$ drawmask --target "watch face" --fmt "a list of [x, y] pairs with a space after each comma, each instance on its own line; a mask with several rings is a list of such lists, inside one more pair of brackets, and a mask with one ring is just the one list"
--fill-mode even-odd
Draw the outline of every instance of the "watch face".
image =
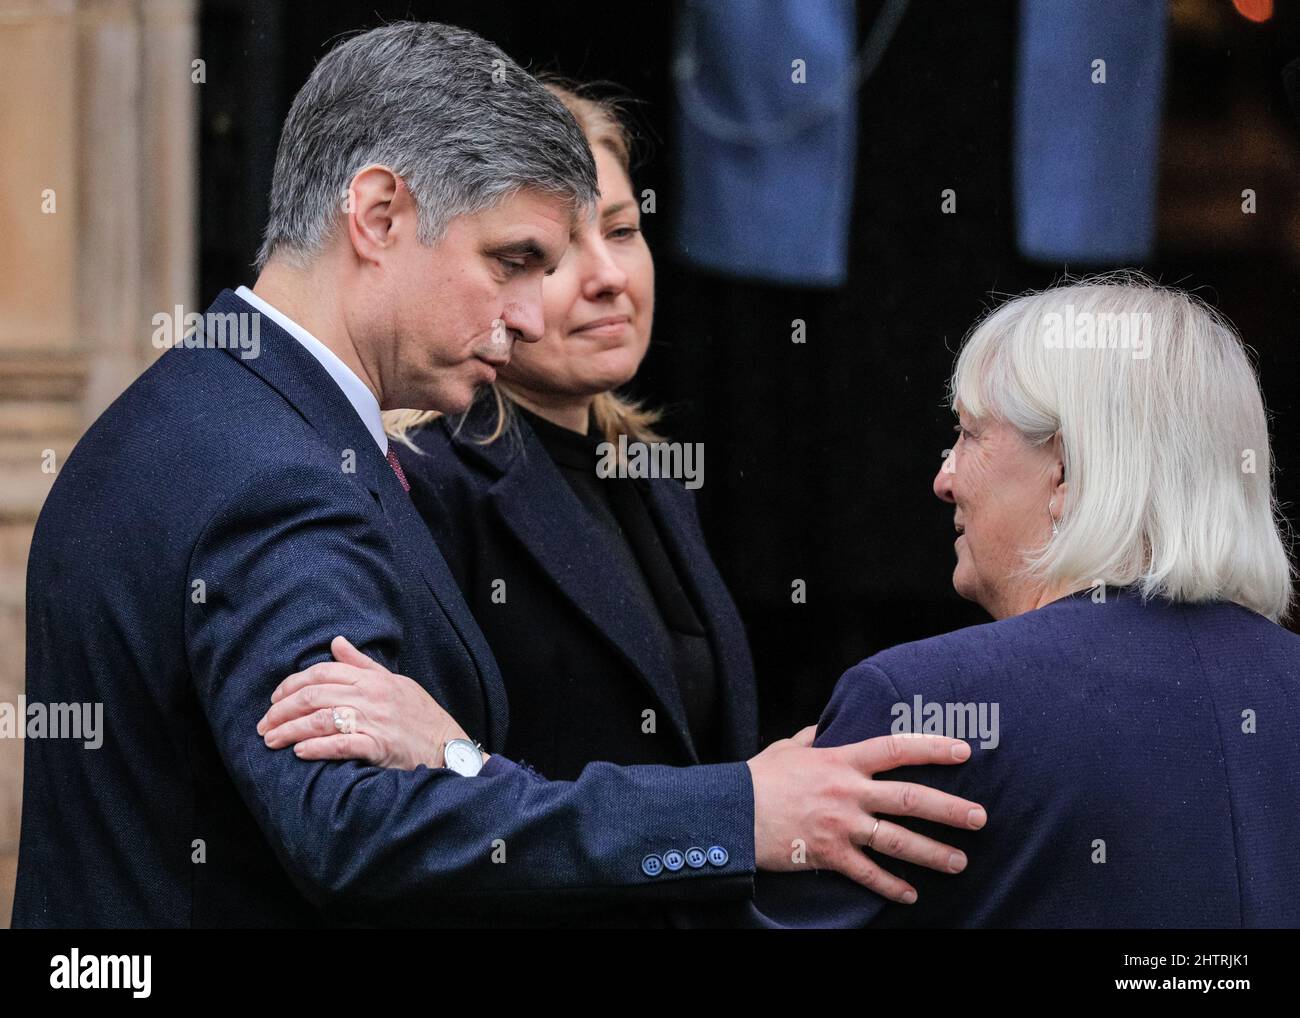
[[471, 743], [464, 740], [452, 740], [447, 743], [444, 753], [446, 767], [466, 776], [475, 776], [482, 767], [482, 756], [478, 749]]

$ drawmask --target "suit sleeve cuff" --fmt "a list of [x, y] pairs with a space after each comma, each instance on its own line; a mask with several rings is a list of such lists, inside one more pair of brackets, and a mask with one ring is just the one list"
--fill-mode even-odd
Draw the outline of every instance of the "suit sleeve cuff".
[[492, 754], [480, 771], [478, 777], [492, 777], [522, 773], [536, 781], [545, 781], [546, 779], [529, 765], [517, 763], [499, 754]]

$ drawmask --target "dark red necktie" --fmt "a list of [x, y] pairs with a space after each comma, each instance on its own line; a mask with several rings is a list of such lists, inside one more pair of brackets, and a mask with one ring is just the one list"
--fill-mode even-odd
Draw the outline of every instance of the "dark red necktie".
[[397, 456], [393, 449], [390, 447], [387, 452], [386, 456], [387, 460], [397, 477], [404, 491], [410, 492], [410, 486], [405, 476]]

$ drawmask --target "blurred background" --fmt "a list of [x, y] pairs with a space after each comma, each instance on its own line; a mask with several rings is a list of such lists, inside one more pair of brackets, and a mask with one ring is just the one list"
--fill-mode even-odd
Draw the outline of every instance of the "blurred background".
[[[1300, 490], [1300, 328], [1300, 132], [1283, 88], [1282, 66], [1300, 55], [1300, 9], [1277, 0], [984, 0], [978, 6], [933, 0], [714, 0], [710, 2], [283, 2], [256, 0], [0, 0], [0, 641], [0, 702], [16, 703], [23, 689], [24, 577], [32, 526], [57, 468], [82, 431], [153, 358], [151, 316], [178, 305], [202, 310], [222, 288], [251, 283], [280, 125], [294, 94], [328, 45], [342, 35], [401, 18], [448, 21], [492, 38], [524, 67], [606, 82], [632, 98], [643, 151], [634, 186], [655, 205], [642, 221], [658, 265], [655, 343], [632, 391], [667, 411], [670, 436], [706, 446], [701, 508], [710, 545], [746, 622], [758, 667], [764, 740], [813, 724], [840, 672], [880, 648], [988, 619], [952, 593], [952, 511], [930, 491], [953, 425], [942, 397], [960, 338], [994, 299], [1086, 272], [1127, 266], [1196, 292], [1234, 321], [1255, 353], [1272, 421], [1279, 493], [1294, 527]], [[0, 739], [0, 921], [8, 922], [18, 841], [22, 742]], [[794, 581], [806, 583], [806, 603], [791, 601]]]

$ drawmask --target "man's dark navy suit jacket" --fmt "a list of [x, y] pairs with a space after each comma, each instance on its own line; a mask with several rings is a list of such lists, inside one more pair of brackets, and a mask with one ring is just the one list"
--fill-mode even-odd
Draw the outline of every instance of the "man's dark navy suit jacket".
[[[472, 780], [440, 769], [391, 770], [352, 762], [306, 762], [266, 747], [254, 728], [281, 679], [329, 656], [329, 641], [340, 634], [396, 672], [413, 677], [491, 752], [505, 743], [508, 707], [496, 665], [433, 541], [370, 434], [333, 380], [297, 340], [262, 318], [259, 356], [242, 358], [238, 349], [170, 349], [100, 417], [64, 464], [37, 523], [28, 571], [27, 694], [31, 701], [104, 704], [104, 740], [98, 750], [54, 738], [27, 741], [15, 927], [349, 924], [423, 924], [588, 906], [592, 903], [747, 899], [754, 869], [752, 787], [745, 763], [688, 768], [589, 766], [576, 782], [547, 782], [505, 761]], [[646, 874], [646, 856], [719, 846], [707, 866]], [[253, 308], [225, 290], [210, 311], [253, 314]]]
[[979, 802], [988, 809], [987, 827], [976, 833], [908, 820], [903, 822], [967, 852], [968, 869], [953, 877], [884, 857], [882, 864], [910, 880], [919, 893], [914, 906], [892, 904], [835, 873], [759, 874], [754, 903], [767, 921], [790, 926], [918, 926], [1227, 928], [1300, 927], [1300, 638], [1238, 604], [1180, 605], [1112, 589], [1101, 604], [1086, 590], [1024, 615], [885, 650], [845, 673], [820, 723], [816, 745], [843, 745], [886, 733], [921, 705], [999, 704], [996, 746], [969, 733], [973, 756], [962, 766], [899, 769], [888, 777], [914, 780]]

